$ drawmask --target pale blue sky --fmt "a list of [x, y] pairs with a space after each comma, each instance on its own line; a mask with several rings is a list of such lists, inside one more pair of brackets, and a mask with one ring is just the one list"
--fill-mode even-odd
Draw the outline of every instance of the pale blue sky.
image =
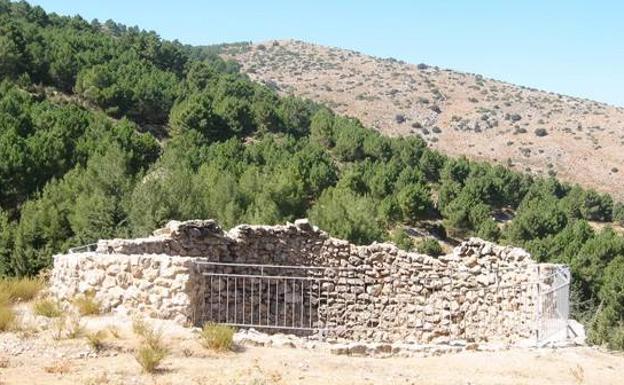
[[590, 98], [624, 107], [624, 1], [531, 0], [517, 1], [482, 1], [476, 0], [454, 1], [435, 0], [423, 1], [356, 1], [320, 0], [303, 2], [293, 0], [217, 1], [78, 0], [32, 0], [32, 4], [41, 5], [44, 9], [66, 15], [79, 14], [89, 20], [96, 18], [102, 21], [109, 19], [158, 32], [162, 37], [192, 44], [208, 44], [239, 41], [256, 41], [291, 38], [355, 50], [381, 57], [393, 57], [414, 63], [425, 63], [462, 71], [480, 73], [488, 77], [565, 94]]

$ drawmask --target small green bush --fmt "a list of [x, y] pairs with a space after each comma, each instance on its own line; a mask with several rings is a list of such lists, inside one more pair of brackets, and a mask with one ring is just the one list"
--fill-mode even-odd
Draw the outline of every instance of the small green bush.
[[432, 256], [438, 256], [443, 254], [443, 250], [441, 246], [437, 240], [431, 238], [427, 238], [419, 242], [417, 246], [417, 251], [420, 253]]
[[146, 373], [151, 373], [155, 372], [158, 368], [161, 362], [166, 356], [169, 353], [165, 350], [155, 348], [146, 343], [145, 343], [135, 352], [135, 358], [142, 368]]
[[536, 128], [534, 132], [536, 136], [541, 137], [548, 135], [548, 131], [544, 128]]
[[35, 314], [51, 318], [60, 317], [63, 313], [57, 302], [53, 300], [48, 298], [44, 298], [37, 301], [33, 304], [33, 310]]
[[234, 329], [228, 326], [211, 323], [205, 323], [200, 334], [200, 343], [206, 348], [218, 351], [227, 351], [232, 349], [233, 345], [233, 341]]
[[411, 251], [414, 247], [414, 243], [412, 239], [406, 232], [403, 228], [397, 228], [392, 234], [391, 240], [401, 249], [407, 251]]

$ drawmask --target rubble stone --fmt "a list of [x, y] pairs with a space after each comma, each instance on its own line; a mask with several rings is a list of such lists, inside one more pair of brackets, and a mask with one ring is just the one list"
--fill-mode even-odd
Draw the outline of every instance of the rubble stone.
[[[50, 291], [61, 300], [69, 302], [77, 294], [91, 289], [102, 303], [105, 311], [135, 311], [165, 319], [174, 319], [182, 323], [199, 324], [208, 312], [207, 306], [218, 306], [210, 311], [224, 313], [226, 304], [225, 292], [229, 289], [228, 305], [240, 304], [249, 289], [238, 281], [234, 292], [225, 279], [215, 280], [207, 295], [203, 273], [216, 267], [197, 262], [211, 262], [284, 266], [280, 275], [313, 277], [308, 285], [293, 281], [279, 291], [283, 297], [283, 313], [293, 325], [300, 318], [308, 319], [328, 337], [347, 340], [386, 343], [409, 341], [420, 343], [459, 341], [474, 343], [497, 340], [508, 342], [531, 337], [534, 332], [536, 297], [535, 286], [537, 266], [543, 271], [549, 266], [536, 264], [525, 250], [493, 244], [473, 237], [457, 246], [451, 254], [437, 258], [400, 250], [392, 244], [380, 243], [360, 247], [332, 237], [304, 220], [298, 220], [293, 224], [270, 226], [240, 225], [225, 233], [214, 220], [195, 220], [183, 222], [172, 221], [148, 238], [100, 240], [95, 252], [73, 253], [55, 256]], [[238, 273], [251, 274], [254, 268], [223, 267], [217, 272], [225, 274]], [[256, 305], [274, 321], [279, 314], [271, 314], [274, 305], [264, 302]], [[254, 286], [258, 290], [275, 290], [266, 286]], [[285, 266], [311, 267], [294, 269]], [[215, 295], [217, 288], [221, 297]]]

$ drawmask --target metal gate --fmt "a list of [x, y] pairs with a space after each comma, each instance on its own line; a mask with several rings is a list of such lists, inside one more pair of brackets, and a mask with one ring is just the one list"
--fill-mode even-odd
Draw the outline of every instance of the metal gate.
[[537, 294], [536, 323], [537, 330], [536, 331], [537, 345], [542, 346], [554, 340], [562, 340], [567, 337], [569, 313], [569, 294], [571, 277], [569, 267], [561, 265], [553, 265], [547, 270], [545, 275], [541, 275], [540, 267], [538, 265], [538, 281], [536, 286]]
[[201, 309], [201, 321], [218, 323], [239, 327], [251, 327], [263, 329], [278, 329], [295, 334], [309, 334], [320, 331], [326, 323], [322, 320], [321, 303], [327, 300], [321, 296], [322, 286], [330, 281], [327, 272], [328, 268], [320, 267], [270, 265], [233, 263], [197, 262], [203, 277], [202, 288], [203, 305]]
[[[508, 285], [499, 280], [503, 273], [493, 268], [493, 281], [490, 286], [471, 288], [456, 284], [448, 277], [418, 281], [429, 293], [418, 301], [411, 292], [397, 292], [388, 311], [377, 315], [377, 319], [365, 318], [367, 312], [355, 313], [336, 297], [336, 291], [345, 280], [363, 281], [366, 272], [356, 268], [297, 266], [212, 262], [197, 261], [196, 265], [201, 276], [201, 291], [199, 307], [199, 323], [211, 322], [238, 327], [279, 330], [283, 332], [300, 335], [342, 336], [364, 338], [372, 332], [385, 331], [395, 336], [408, 336], [417, 329], [423, 330], [430, 318], [441, 317], [441, 324], [447, 327], [449, 336], [454, 335], [453, 326], [463, 322], [455, 317], [467, 316], [462, 313], [451, 313], [449, 298], [472, 297], [480, 298], [480, 306], [488, 307], [487, 315], [478, 320], [470, 319], [471, 325], [463, 330], [462, 336], [479, 341], [485, 331], [503, 334], [506, 327], [519, 327], [513, 322], [516, 312], [526, 316], [525, 330], [520, 331], [534, 337], [538, 346], [565, 338], [568, 326], [570, 273], [567, 267], [559, 265], [538, 265], [531, 281], [518, 285]], [[510, 298], [523, 298], [513, 306], [503, 305]], [[366, 305], [354, 296], [352, 303]], [[450, 281], [444, 286], [443, 280]]]

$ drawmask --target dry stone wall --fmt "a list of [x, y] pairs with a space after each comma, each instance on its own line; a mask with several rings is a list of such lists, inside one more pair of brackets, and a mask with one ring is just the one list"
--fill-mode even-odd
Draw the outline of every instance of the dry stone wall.
[[[463, 243], [450, 254], [436, 258], [425, 255], [403, 251], [390, 244], [359, 246], [334, 238], [303, 220], [281, 226], [257, 226], [241, 225], [225, 233], [213, 220], [200, 221], [171, 222], [148, 238], [128, 240], [117, 239], [99, 241], [96, 251], [55, 256], [51, 291], [63, 301], [91, 289], [107, 310], [140, 312], [151, 316], [198, 324], [208, 319], [249, 324], [251, 313], [263, 314], [269, 324], [285, 323], [294, 325], [303, 320], [329, 337], [389, 342], [446, 343], [458, 340], [471, 341], [512, 341], [532, 337], [535, 330], [536, 279], [539, 270], [547, 270], [549, 266], [536, 264], [524, 250], [496, 245], [474, 238]], [[274, 288], [270, 280], [237, 278], [235, 282], [224, 274], [247, 276], [258, 274], [258, 268], [247, 264], [276, 265], [283, 268], [266, 268], [263, 274], [292, 277]], [[249, 300], [252, 285], [257, 303]], [[298, 280], [293, 277], [305, 277], [310, 280]], [[303, 266], [308, 268], [291, 268], [285, 266]], [[217, 263], [242, 265], [213, 265]]]

